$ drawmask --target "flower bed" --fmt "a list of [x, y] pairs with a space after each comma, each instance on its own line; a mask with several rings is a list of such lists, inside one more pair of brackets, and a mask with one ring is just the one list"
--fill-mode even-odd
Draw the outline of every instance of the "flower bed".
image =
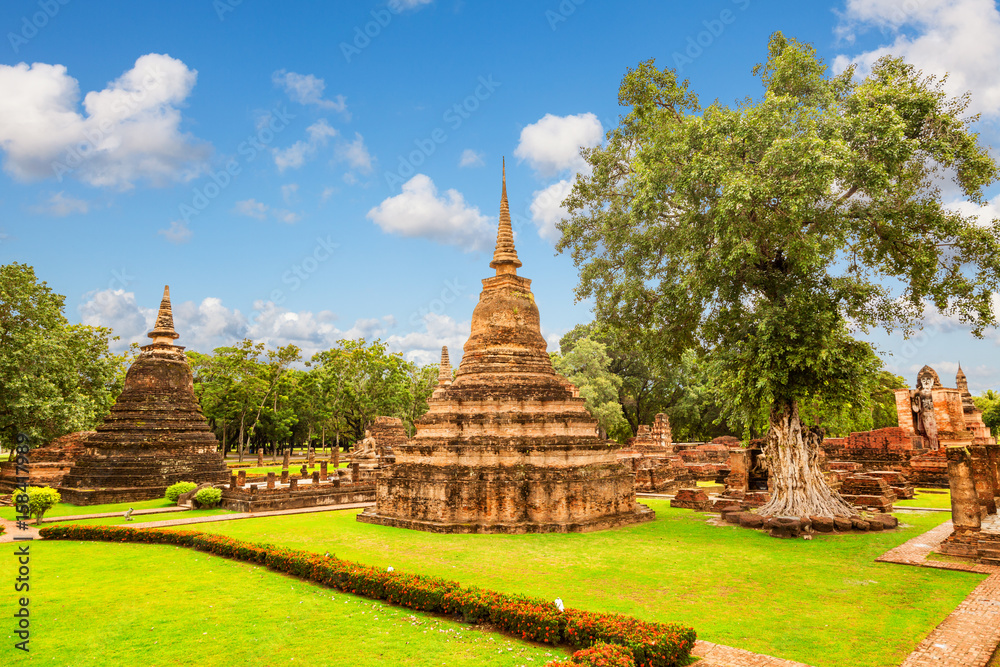
[[[561, 612], [549, 601], [473, 587], [463, 587], [460, 583], [439, 578], [404, 573], [268, 544], [246, 542], [226, 536], [189, 531], [70, 524], [42, 527], [38, 533], [45, 539], [59, 539], [170, 544], [188, 547], [220, 556], [257, 564], [347, 592], [425, 612], [459, 615], [469, 622], [488, 622], [501, 631], [521, 639], [543, 643], [568, 645], [581, 649], [567, 665], [631, 665], [621, 657], [625, 648], [637, 667], [673, 667], [686, 664], [696, 636], [694, 629], [675, 624], [649, 623], [624, 615], [594, 613], [568, 608]], [[603, 663], [595, 661], [614, 655], [614, 660]]]

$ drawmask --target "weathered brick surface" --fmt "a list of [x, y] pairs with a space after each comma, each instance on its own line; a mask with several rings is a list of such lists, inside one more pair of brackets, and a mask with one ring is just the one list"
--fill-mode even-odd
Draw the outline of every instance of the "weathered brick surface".
[[[64, 477], [78, 457], [86, 452], [85, 442], [95, 431], [83, 431], [71, 433], [55, 439], [47, 445], [30, 450], [27, 476], [29, 486], [49, 486], [54, 488], [60, 486]], [[11, 493], [17, 485], [17, 464], [13, 461], [2, 461], [0, 465], [0, 493]]]
[[182, 481], [225, 484], [230, 473], [218, 451], [218, 443], [202, 413], [194, 393], [192, 373], [182, 348], [171, 344], [178, 336], [173, 330], [168, 289], [165, 289], [155, 327], [149, 335], [154, 342], [141, 348], [141, 353], [127, 372], [124, 389], [107, 417], [85, 441], [86, 450], [63, 477], [60, 489], [65, 501], [75, 504], [87, 504], [148, 499], [162, 496], [167, 486]]
[[453, 383], [443, 357], [439, 383], [428, 402], [428, 412], [417, 421], [415, 437], [394, 447], [397, 462], [378, 471], [376, 506], [359, 515], [358, 521], [440, 532], [534, 532], [594, 530], [653, 519], [653, 512], [635, 501], [634, 472], [617, 461], [613, 444], [598, 437], [596, 421], [587, 410], [575, 386], [555, 372], [540, 331], [539, 312], [530, 288], [532, 282], [516, 273], [521, 263], [516, 253], [504, 185], [497, 244], [491, 264], [497, 275], [484, 280], [479, 302], [472, 315], [471, 333]]

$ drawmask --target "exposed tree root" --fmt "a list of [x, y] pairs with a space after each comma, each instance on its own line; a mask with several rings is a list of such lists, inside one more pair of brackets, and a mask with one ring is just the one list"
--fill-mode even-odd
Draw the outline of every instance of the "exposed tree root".
[[771, 409], [770, 428], [763, 450], [763, 463], [768, 471], [771, 482], [771, 499], [757, 511], [762, 516], [800, 516], [847, 517], [858, 516], [857, 511], [827, 484], [819, 465], [820, 446], [823, 438], [823, 430], [817, 427], [804, 431], [799, 416], [798, 406], [796, 402]]

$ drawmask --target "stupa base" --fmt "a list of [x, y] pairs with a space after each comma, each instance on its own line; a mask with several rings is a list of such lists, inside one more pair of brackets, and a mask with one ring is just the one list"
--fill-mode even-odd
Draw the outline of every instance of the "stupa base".
[[164, 497], [167, 486], [160, 487], [131, 487], [109, 488], [73, 488], [57, 487], [62, 502], [80, 506], [145, 501]]
[[638, 523], [654, 521], [656, 512], [641, 503], [636, 503], [634, 511], [614, 515], [563, 522], [537, 522], [529, 521], [505, 523], [449, 523], [419, 520], [381, 515], [377, 514], [377, 507], [371, 507], [356, 516], [358, 522], [445, 534], [523, 534], [589, 532], [612, 529]]

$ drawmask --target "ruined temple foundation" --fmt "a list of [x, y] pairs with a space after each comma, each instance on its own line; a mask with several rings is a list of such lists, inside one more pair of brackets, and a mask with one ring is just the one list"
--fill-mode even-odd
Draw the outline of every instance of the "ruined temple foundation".
[[492, 263], [497, 275], [483, 280], [483, 290], [472, 318], [472, 327], [455, 380], [444, 349], [438, 385], [428, 403], [429, 411], [417, 421], [414, 438], [395, 446], [395, 463], [377, 472], [376, 505], [357, 517], [362, 522], [444, 533], [517, 533], [574, 532], [604, 529], [654, 519], [654, 512], [635, 501], [634, 474], [616, 460], [614, 443], [598, 438], [596, 420], [590, 415], [574, 386], [554, 371], [540, 329], [538, 310], [528, 280], [515, 273], [520, 264], [514, 245], [504, 182], [497, 243]]
[[[55, 439], [46, 445], [30, 450], [27, 471], [27, 486], [39, 486], [58, 487], [66, 473], [71, 469], [77, 458], [86, 452], [84, 442], [95, 432], [91, 431], [82, 431], [68, 434]], [[17, 465], [15, 461], [0, 462], [0, 493], [12, 493], [19, 485], [17, 481]], [[24, 476], [23, 467], [21, 475]]]
[[64, 501], [77, 505], [86, 505], [144, 500], [162, 497], [167, 486], [180, 482], [224, 484], [229, 478], [229, 472], [218, 450], [218, 443], [203, 415], [193, 390], [192, 372], [181, 347], [172, 344], [178, 335], [174, 330], [169, 295], [169, 288], [165, 288], [154, 330], [149, 333], [152, 343], [141, 348], [141, 353], [128, 370], [124, 388], [108, 416], [83, 443], [85, 449], [62, 479], [58, 489]]
[[986, 444], [963, 447], [953, 446], [947, 448], [948, 473], [951, 497], [953, 530], [937, 550], [941, 553], [975, 560], [983, 564], [1000, 566], [1000, 515], [997, 510], [1000, 503], [1000, 444]]
[[918, 373], [917, 389], [895, 389], [898, 426], [851, 434], [844, 438], [826, 438], [822, 445], [828, 460], [860, 464], [864, 472], [891, 471], [900, 473], [907, 484], [919, 487], [946, 488], [950, 485], [946, 449], [951, 446], [990, 445], [997, 443], [982, 420], [982, 412], [975, 408], [965, 375], [959, 365], [955, 388], [944, 387], [935, 371], [925, 365]]

